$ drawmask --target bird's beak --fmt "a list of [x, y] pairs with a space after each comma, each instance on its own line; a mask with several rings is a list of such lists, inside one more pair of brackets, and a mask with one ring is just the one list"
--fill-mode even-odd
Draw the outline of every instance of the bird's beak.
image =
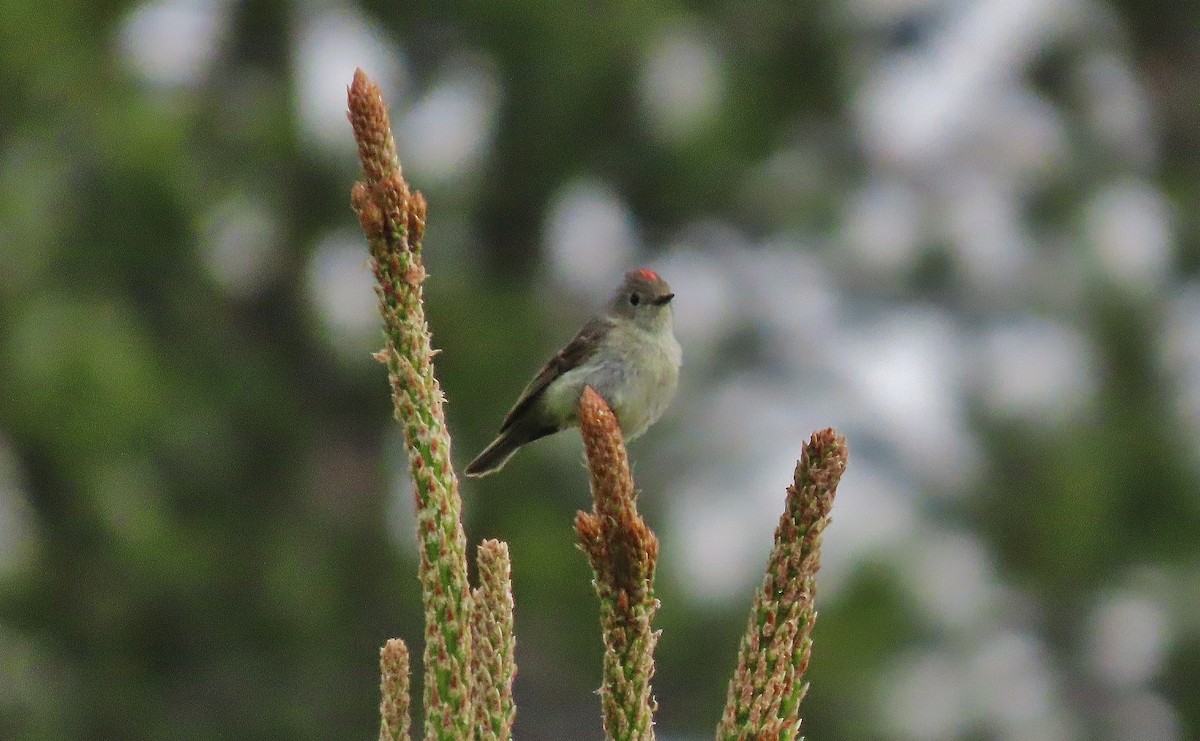
[[657, 305], [661, 306], [667, 304], [674, 298], [675, 294], [671, 293], [658, 297], [651, 302]]

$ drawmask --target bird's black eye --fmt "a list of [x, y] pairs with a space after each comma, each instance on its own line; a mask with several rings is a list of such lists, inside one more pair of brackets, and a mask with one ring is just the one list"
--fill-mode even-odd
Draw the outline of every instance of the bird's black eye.
[[630, 294], [629, 299], [629, 303], [633, 306], [638, 306], [641, 301], [641, 295], [635, 292]]

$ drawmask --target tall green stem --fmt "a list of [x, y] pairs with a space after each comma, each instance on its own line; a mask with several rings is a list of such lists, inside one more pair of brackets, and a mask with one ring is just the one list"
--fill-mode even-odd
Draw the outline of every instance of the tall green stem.
[[411, 192], [401, 173], [387, 112], [378, 87], [359, 69], [348, 92], [348, 112], [365, 178], [352, 189], [352, 204], [369, 241], [379, 305], [384, 324], [385, 346], [376, 356], [388, 369], [395, 416], [403, 428], [416, 497], [421, 579], [426, 623], [424, 702], [426, 738], [450, 741], [469, 738], [472, 718], [471, 697], [469, 606], [470, 598], [458, 482], [450, 461], [450, 438], [444, 418], [442, 390], [434, 374], [432, 342], [423, 311], [422, 284], [426, 277], [420, 245], [425, 231], [426, 203], [421, 194]]

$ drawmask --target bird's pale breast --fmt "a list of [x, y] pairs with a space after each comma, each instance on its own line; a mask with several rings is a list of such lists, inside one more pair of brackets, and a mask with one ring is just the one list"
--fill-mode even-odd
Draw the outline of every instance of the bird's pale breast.
[[581, 365], [565, 373], [549, 385], [544, 393], [544, 401], [554, 418], [566, 418], [569, 424], [576, 424], [575, 407], [584, 386], [591, 386], [606, 400], [617, 416], [627, 440], [638, 437], [664, 413], [676, 390], [681, 359], [681, 348], [670, 331], [654, 333], [635, 326], [612, 326], [600, 350]]
[[635, 327], [621, 327], [613, 331], [618, 334], [610, 339], [610, 356], [623, 357], [623, 361], [597, 370], [594, 387], [610, 403], [628, 440], [638, 437], [664, 413], [676, 390], [681, 359], [680, 346], [670, 331], [654, 333]]

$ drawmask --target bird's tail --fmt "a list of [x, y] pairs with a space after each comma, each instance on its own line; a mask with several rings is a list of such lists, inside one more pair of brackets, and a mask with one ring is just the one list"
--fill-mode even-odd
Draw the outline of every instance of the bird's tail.
[[469, 464], [465, 470], [466, 475], [470, 477], [482, 477], [498, 471], [504, 466], [524, 441], [516, 438], [511, 429], [500, 435], [490, 444]]

